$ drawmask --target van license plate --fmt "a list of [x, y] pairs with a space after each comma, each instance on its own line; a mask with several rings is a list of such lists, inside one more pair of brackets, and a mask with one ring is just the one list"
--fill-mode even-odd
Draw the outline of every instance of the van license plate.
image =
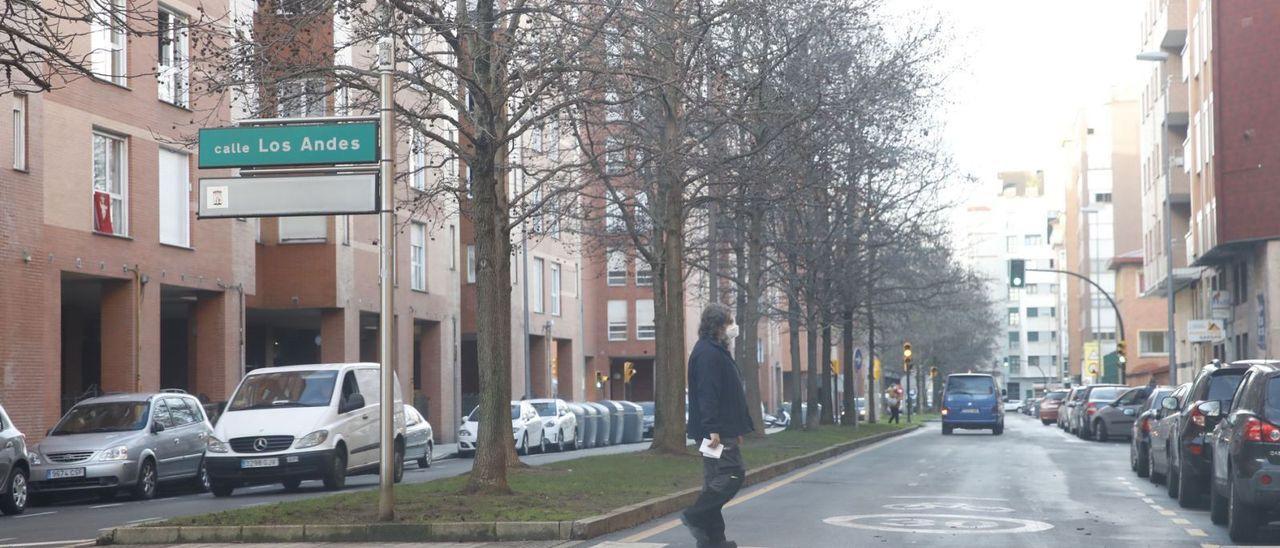
[[259, 458], [257, 459], [242, 459], [241, 466], [242, 469], [255, 468], [275, 467], [279, 465], [279, 458]]
[[967, 408], [969, 409], [965, 409], [961, 410], [961, 413], [970, 414], [976, 414], [980, 412], [979, 409], [971, 408]]
[[78, 478], [85, 477], [85, 468], [50, 469], [46, 472], [46, 479], [50, 480], [68, 478]]

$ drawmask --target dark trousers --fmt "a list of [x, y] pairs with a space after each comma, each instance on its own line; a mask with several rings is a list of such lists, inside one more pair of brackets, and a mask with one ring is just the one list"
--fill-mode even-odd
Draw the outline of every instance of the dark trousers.
[[891, 417], [888, 422], [891, 423], [900, 423], [900, 406], [890, 406]]
[[703, 457], [704, 485], [700, 495], [693, 505], [683, 512], [689, 523], [705, 530], [713, 543], [725, 542], [725, 524], [722, 513], [722, 507], [735, 496], [742, 486], [745, 478], [745, 470], [739, 447], [735, 445], [725, 444], [720, 459]]

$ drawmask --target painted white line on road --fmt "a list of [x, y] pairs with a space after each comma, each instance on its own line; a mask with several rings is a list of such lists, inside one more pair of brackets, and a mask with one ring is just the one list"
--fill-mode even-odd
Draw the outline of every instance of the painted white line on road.
[[968, 533], [983, 534], [1010, 533], [1033, 533], [1052, 529], [1053, 525], [1044, 522], [1013, 518], [947, 514], [874, 514], [869, 515], [833, 516], [822, 521], [830, 525], [860, 529], [906, 533], [945, 534], [951, 535]]
[[14, 540], [18, 537], [9, 537], [7, 538], [0, 538], [0, 542], [4, 542], [12, 540]]
[[911, 487], [915, 487], [919, 485], [919, 483], [913, 482], [912, 483], [908, 483], [907, 486]]
[[88, 507], [91, 509], [98, 509], [115, 507], [119, 506], [123, 506], [123, 503], [112, 503], [108, 504], [105, 504], [93, 506]]
[[14, 519], [22, 519], [41, 516], [55, 514], [57, 511], [49, 511], [45, 512], [30, 514], [26, 514], [15, 516]]
[[1200, 529], [1186, 529], [1186, 532], [1190, 535], [1196, 537], [1206, 537], [1208, 536], [1206, 532]]
[[610, 541], [594, 545], [594, 548], [663, 548], [669, 545], [665, 543], [652, 543], [630, 542], [618, 542]]
[[1001, 498], [979, 497], [944, 495], [901, 495], [897, 496], [892, 496], [889, 498], [910, 499], [947, 499], [970, 500], [993, 501], [1006, 501], [1009, 499]]
[[1220, 548], [1220, 546], [1216, 544], [1204, 543], [1200, 544], [1201, 548]]
[[1144, 503], [1150, 504], [1154, 504], [1154, 499], [1149, 497], [1145, 497], [1142, 499]]
[[60, 546], [83, 545], [90, 543], [94, 543], [96, 539], [76, 539], [72, 540], [65, 540], [27, 543], [13, 544], [9, 544], [3, 545], [7, 548], [38, 547], [43, 546]]
[[1179, 525], [1191, 525], [1190, 521], [1184, 518], [1174, 518], [1170, 520], [1172, 521], [1172, 523]]
[[1177, 512], [1166, 510], [1160, 510], [1159, 513], [1164, 516], [1175, 516]]

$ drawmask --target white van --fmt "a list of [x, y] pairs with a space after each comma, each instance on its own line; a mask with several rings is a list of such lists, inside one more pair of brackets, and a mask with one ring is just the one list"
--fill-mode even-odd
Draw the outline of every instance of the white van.
[[[354, 363], [287, 366], [255, 369], [242, 379], [207, 441], [206, 465], [211, 491], [218, 497], [229, 496], [237, 486], [282, 482], [287, 491], [296, 489], [304, 479], [321, 479], [328, 490], [342, 489], [347, 475], [379, 472], [380, 366], [375, 363]], [[395, 452], [395, 481], [399, 482], [403, 475], [405, 420], [398, 376], [394, 388]]]

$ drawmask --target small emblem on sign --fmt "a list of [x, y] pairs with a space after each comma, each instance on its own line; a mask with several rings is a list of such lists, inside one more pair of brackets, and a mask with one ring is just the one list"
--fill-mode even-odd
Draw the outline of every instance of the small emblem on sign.
[[228, 206], [228, 186], [211, 186], [206, 189], [207, 194], [206, 199], [206, 209], [226, 209]]

